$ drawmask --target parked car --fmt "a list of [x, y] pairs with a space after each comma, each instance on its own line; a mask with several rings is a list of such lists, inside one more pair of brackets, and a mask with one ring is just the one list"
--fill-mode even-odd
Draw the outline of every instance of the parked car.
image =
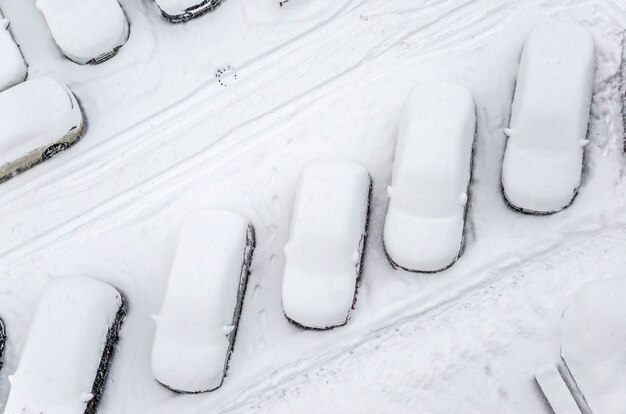
[[392, 266], [409, 271], [429, 273], [443, 270], [451, 266], [459, 257], [462, 249], [472, 164], [473, 147], [476, 125], [475, 104], [471, 93], [464, 87], [453, 83], [441, 82], [418, 84], [410, 94], [403, 110], [400, 123], [391, 184], [388, 190], [390, 200], [384, 226], [384, 247]]
[[107, 283], [84, 277], [63, 277], [50, 280], [43, 293], [32, 320], [15, 374], [9, 377], [11, 386], [4, 414], [42, 413], [89, 414], [95, 413], [105, 385], [109, 365], [114, 353], [119, 332], [125, 313], [125, 307], [122, 295]]
[[566, 24], [552, 23], [535, 28], [526, 41], [522, 55], [511, 114], [510, 127], [504, 132], [509, 136], [506, 146], [502, 170], [502, 186], [505, 198], [512, 207], [522, 212], [537, 214], [548, 214], [560, 211], [572, 203], [580, 185], [584, 148], [589, 120], [595, 70], [595, 48], [593, 36], [584, 28]]
[[105, 61], [114, 56], [117, 52], [126, 42], [129, 36], [130, 28], [124, 12], [117, 0], [37, 0], [36, 4], [43, 14], [50, 29], [53, 38], [65, 56], [78, 64], [96, 64]]
[[179, 235], [178, 245], [162, 309], [155, 318], [156, 330], [152, 351], [152, 371], [156, 380], [173, 391], [185, 393], [197, 393], [215, 390], [222, 385], [228, 366], [229, 359], [233, 350], [244, 299], [255, 242], [254, 230], [248, 219], [239, 214], [227, 210], [209, 209], [191, 212], [184, 220]]
[[27, 66], [19, 48], [14, 39], [9, 29], [9, 23], [0, 10], [0, 92], [1, 92], [25, 80], [27, 76]]
[[328, 329], [346, 324], [355, 301], [358, 282], [361, 273], [363, 253], [365, 247], [371, 190], [371, 179], [365, 167], [350, 161], [333, 159], [311, 161], [304, 167], [297, 189], [288, 243], [285, 247], [285, 265], [282, 288], [282, 304], [285, 315], [289, 321], [298, 326], [311, 329]]
[[50, 78], [37, 78], [29, 80], [0, 93], [0, 182], [5, 181], [13, 176], [38, 164], [73, 145], [80, 137], [83, 130], [83, 115], [75, 96], [67, 87]]
[[604, 279], [605, 275], [598, 275], [599, 279], [582, 287], [563, 311], [560, 329], [561, 337], [561, 357], [579, 392], [583, 395], [587, 410], [584, 413], [623, 413], [626, 406], [626, 381], [624, 377], [626, 370], [626, 358], [624, 352], [626, 345], [626, 303], [623, 299], [626, 295], [626, 278], [621, 276]]
[[155, 0], [163, 16], [171, 22], [174, 23], [184, 22], [210, 11], [219, 6], [222, 0]]

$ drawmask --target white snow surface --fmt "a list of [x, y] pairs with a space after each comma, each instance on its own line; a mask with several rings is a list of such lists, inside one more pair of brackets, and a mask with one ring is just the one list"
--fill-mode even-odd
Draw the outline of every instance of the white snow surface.
[[5, 18], [0, 10], [0, 92], [25, 80], [27, 73], [27, 67], [22, 55], [9, 29], [9, 21]]
[[390, 193], [390, 200], [384, 227], [384, 245], [392, 261], [402, 268], [415, 271], [439, 271], [453, 264], [460, 253], [465, 221], [465, 214], [471, 171], [471, 161], [476, 123], [475, 106], [471, 92], [461, 85], [443, 82], [432, 82], [418, 85], [412, 90], [403, 109], [398, 132], [398, 140], [394, 162]]
[[31, 151], [61, 139], [73, 129], [81, 127], [83, 123], [81, 110], [73, 93], [64, 85], [49, 77], [42, 77], [29, 80], [0, 93], [0, 164], [13, 161]]
[[161, 311], [155, 318], [156, 330], [152, 352], [152, 371], [158, 381], [175, 390], [189, 392], [211, 391], [222, 384], [229, 343], [228, 336], [238, 298], [238, 294], [249, 222], [244, 216], [227, 210], [207, 209], [189, 213], [182, 225], [167, 291]]
[[311, 162], [304, 167], [296, 192], [289, 239], [285, 247], [285, 266], [282, 289], [282, 304], [286, 317], [305, 327], [323, 329], [346, 324], [353, 304], [360, 266], [366, 227], [369, 197], [370, 176], [364, 167], [351, 161], [335, 159], [324, 159]]
[[510, 130], [502, 168], [502, 184], [506, 198], [514, 206], [532, 212], [547, 213], [559, 211], [570, 204], [580, 184], [585, 140], [587, 133], [596, 62], [594, 40], [590, 30], [570, 24], [544, 24], [533, 30], [526, 41], [521, 59], [515, 94], [511, 111]]
[[87, 403], [91, 398], [91, 391], [106, 342], [108, 332], [122, 303], [122, 298], [118, 291], [106, 283], [85, 277], [60, 277], [49, 282], [42, 295], [30, 325], [28, 335], [15, 373], [11, 378], [11, 387], [4, 414], [83, 414]]
[[45, 17], [51, 33], [58, 46], [68, 58], [78, 63], [86, 63], [108, 53], [121, 46], [126, 42], [129, 34], [129, 25], [123, 10], [117, 0], [37, 0], [36, 4]]
[[[52, 76], [72, 88], [89, 118], [88, 131], [79, 145], [0, 185], [0, 314], [8, 328], [5, 364], [0, 373], [0, 412], [8, 395], [7, 375], [15, 371], [28, 326], [43, 286], [50, 276], [89, 274], [120, 288], [128, 299], [129, 311], [98, 414], [175, 413], [362, 413], [547, 413], [532, 374], [541, 361], [560, 358], [560, 316], [578, 288], [591, 281], [621, 276], [626, 265], [626, 205], [623, 146], [622, 49], [626, 18], [622, 0], [441, 0], [390, 0], [289, 2], [280, 7], [272, 0], [225, 1], [216, 11], [182, 25], [169, 24], [152, 1], [120, 0], [132, 24], [132, 36], [115, 58], [96, 66], [79, 66], [62, 57], [33, 1], [0, 0], [0, 5], [28, 63], [30, 77]], [[465, 85], [474, 95], [478, 115], [471, 200], [464, 253], [454, 266], [432, 278], [393, 270], [383, 253], [382, 234], [400, 113], [413, 84], [441, 79]], [[500, 189], [502, 159], [519, 61], [525, 39], [536, 25], [551, 22], [575, 23], [592, 31], [596, 45], [597, 63], [584, 175], [576, 203], [559, 215], [539, 217], [519, 214], [506, 206]], [[178, 396], [160, 385], [152, 375], [150, 356], [155, 327], [149, 315], [159, 312], [166, 290], [182, 219], [188, 211], [214, 206], [235, 207], [255, 224], [257, 243], [248, 292], [227, 379], [216, 392]], [[346, 158], [366, 166], [374, 183], [368, 242], [356, 309], [346, 327], [323, 332], [304, 331], [289, 324], [280, 305], [285, 245], [288, 238], [295, 188], [303, 163], [323, 157]]]
[[564, 311], [562, 325], [562, 356], [585, 400], [592, 412], [598, 414], [608, 414], [622, 412], [626, 406], [626, 356], [624, 352], [626, 345], [626, 304], [624, 300], [626, 296], [626, 279], [623, 275], [619, 277], [596, 282], [584, 287]]

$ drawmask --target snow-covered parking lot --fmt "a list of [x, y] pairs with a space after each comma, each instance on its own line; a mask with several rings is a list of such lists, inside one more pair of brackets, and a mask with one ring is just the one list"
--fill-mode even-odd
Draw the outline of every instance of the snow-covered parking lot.
[[[626, 183], [624, 179], [624, 99], [626, 11], [622, 0], [289, 0], [280, 7], [277, 0], [226, 0], [215, 10], [181, 25], [168, 22], [153, 1], [120, 0], [130, 25], [130, 37], [114, 58], [96, 66], [80, 66], [63, 57], [33, 0], [0, 0], [0, 7], [28, 66], [28, 79], [51, 75], [75, 93], [88, 122], [82, 140], [69, 150], [0, 185], [0, 317], [6, 324], [7, 344], [0, 373], [0, 411], [9, 395], [8, 375], [15, 372], [40, 295], [50, 277], [85, 275], [114, 285], [127, 299], [127, 313], [98, 413], [230, 413], [549, 413], [534, 380], [534, 372], [545, 360], [556, 362], [560, 356], [560, 321], [563, 310], [585, 283], [624, 275], [626, 242]], [[427, 81], [451, 81], [465, 86], [475, 98], [477, 121], [473, 167], [463, 254], [451, 268], [432, 276], [394, 270], [384, 254], [382, 236], [401, 110], [413, 85]], [[559, 21], [590, 29], [596, 45], [596, 76], [581, 184], [573, 205], [552, 216], [523, 215], [507, 206], [501, 190], [501, 169], [512, 102], [523, 44], [535, 25]], [[165, 294], [183, 217], [190, 211], [211, 207], [233, 209], [249, 218], [255, 229], [256, 245], [234, 351], [224, 383], [216, 392], [193, 395], [175, 394], [155, 381], [149, 360], [156, 327], [150, 315], [159, 313]], [[346, 326], [325, 332], [300, 330], [283, 317], [281, 287], [296, 185], [304, 163], [317, 158], [342, 158], [362, 164], [372, 176], [371, 216], [357, 303]]]

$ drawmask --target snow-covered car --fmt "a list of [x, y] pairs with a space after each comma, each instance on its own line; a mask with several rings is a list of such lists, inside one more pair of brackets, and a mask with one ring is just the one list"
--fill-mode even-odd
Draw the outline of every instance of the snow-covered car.
[[561, 356], [588, 406], [590, 412], [597, 414], [622, 413], [626, 406], [626, 359], [624, 349], [626, 349], [626, 305], [626, 278], [621, 276], [591, 283], [583, 287], [563, 312], [561, 327]]
[[510, 127], [504, 131], [508, 138], [502, 168], [502, 186], [505, 198], [512, 207], [525, 213], [546, 214], [558, 212], [571, 204], [580, 186], [584, 147], [586, 140], [595, 72], [595, 48], [593, 36], [588, 30], [573, 25], [553, 23], [536, 27], [525, 41], [511, 113]]
[[292, 324], [309, 329], [328, 329], [346, 324], [355, 303], [367, 233], [371, 187], [371, 177], [364, 167], [351, 161], [334, 159], [324, 159], [310, 162], [304, 168], [297, 188], [288, 243], [285, 247], [285, 264], [282, 288], [282, 303], [285, 316]]
[[400, 122], [391, 184], [388, 190], [390, 200], [384, 226], [384, 247], [388, 258], [394, 267], [409, 271], [429, 273], [443, 270], [455, 263], [461, 253], [463, 243], [476, 123], [475, 106], [472, 94], [462, 85], [444, 82], [432, 82], [417, 85], [411, 92], [403, 109]]
[[123, 296], [113, 287], [106, 283], [85, 277], [62, 277], [51, 280], [45, 288], [33, 317], [15, 374], [9, 377], [11, 386], [4, 414], [33, 414], [37, 413], [62, 414], [95, 413], [104, 388], [110, 363], [115, 351], [118, 336], [125, 313]]
[[17, 84], [24, 81], [27, 76], [27, 66], [19, 48], [14, 39], [9, 29], [9, 23], [0, 10], [0, 92]]
[[129, 36], [130, 30], [129, 24], [124, 12], [117, 0], [37, 0], [36, 4], [43, 14], [50, 29], [52, 36], [64, 55], [71, 60], [79, 64], [93, 64], [100, 63], [114, 56], [117, 52], [126, 42]]
[[221, 386], [228, 368], [228, 363], [233, 350], [244, 299], [255, 242], [254, 230], [248, 219], [237, 213], [220, 209], [208, 209], [191, 212], [184, 220], [179, 235], [178, 245], [164, 301], [160, 313], [155, 316], [156, 330], [152, 351], [152, 371], [156, 380], [173, 391], [187, 393], [197, 393], [215, 390]]
[[83, 130], [83, 117], [81, 109], [73, 93], [65, 86], [50, 78], [45, 77], [29, 80], [0, 93], [0, 183], [48, 159], [73, 145], [80, 137]]
[[173, 23], [184, 22], [210, 11], [220, 5], [223, 0], [155, 0], [163, 16], [171, 22]]
[[2, 368], [4, 360], [3, 358], [4, 356], [4, 350], [6, 342], [6, 332], [4, 323], [2, 319], [0, 317], [0, 369]]

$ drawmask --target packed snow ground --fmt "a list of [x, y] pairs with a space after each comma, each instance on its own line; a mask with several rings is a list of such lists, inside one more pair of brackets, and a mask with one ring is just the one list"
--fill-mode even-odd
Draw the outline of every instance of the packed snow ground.
[[[290, 1], [280, 8], [271, 0], [228, 0], [213, 13], [180, 26], [167, 23], [151, 1], [121, 1], [131, 23], [131, 37], [115, 58], [98, 66], [78, 66], [62, 57], [32, 1], [0, 0], [33, 76], [52, 75], [70, 86], [81, 101], [90, 125], [82, 141], [71, 150], [0, 186], [0, 312], [9, 336], [4, 368], [0, 372], [0, 409], [8, 397], [7, 375], [14, 372], [32, 313], [47, 277], [77, 274], [93, 276], [120, 288], [130, 305], [99, 413], [294, 412], [454, 412], [547, 412], [532, 376], [540, 361], [559, 357], [558, 323], [563, 309], [584, 282], [622, 275], [626, 258], [626, 184], [623, 179], [623, 102], [620, 88], [626, 15], [619, 0], [432, 0]], [[434, 276], [419, 276], [392, 270], [382, 250], [382, 231], [401, 106], [415, 82], [450, 79], [472, 90], [477, 104], [478, 127], [469, 213], [469, 231], [463, 256], [451, 269]], [[522, 43], [535, 24], [555, 20], [579, 24], [592, 30], [597, 46], [598, 68], [582, 186], [573, 206], [551, 217], [524, 216], [507, 208], [500, 191], [500, 168]], [[160, 309], [174, 255], [180, 222], [188, 210], [212, 206], [234, 208], [250, 217], [257, 231], [257, 247], [235, 348], [223, 387], [209, 394], [182, 396], [171, 393], [152, 378], [149, 355], [155, 328], [150, 316]], [[374, 180], [370, 231], [358, 300], [349, 325], [329, 332], [302, 331], [285, 321], [280, 301], [282, 272], [296, 181], [305, 160], [329, 156], [351, 159], [366, 165]]]

